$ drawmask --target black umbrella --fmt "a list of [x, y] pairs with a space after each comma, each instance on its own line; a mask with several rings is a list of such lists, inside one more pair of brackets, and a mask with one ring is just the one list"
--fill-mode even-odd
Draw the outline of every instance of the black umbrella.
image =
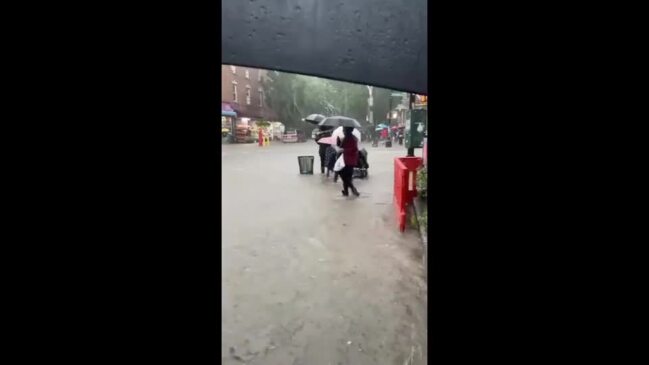
[[360, 124], [356, 119], [340, 116], [335, 116], [331, 117], [328, 117], [322, 121], [317, 125], [321, 126], [340, 127], [340, 126], [345, 127], [361, 128]]
[[[261, 68], [309, 75], [427, 95], [428, 50], [427, 29], [428, 0], [409, 0], [406, 7], [396, 0], [357, 0], [344, 2], [332, 1], [313, 1], [287, 2], [300, 5], [288, 6], [286, 1], [258, 1], [222, 0], [221, 17], [222, 40], [221, 45], [222, 64]], [[340, 15], [351, 15], [353, 11], [353, 20], [341, 21]], [[260, 21], [250, 21], [251, 14], [258, 14]]]
[[303, 119], [303, 121], [304, 121], [311, 124], [317, 125], [326, 118], [324, 115], [318, 114], [312, 114]]

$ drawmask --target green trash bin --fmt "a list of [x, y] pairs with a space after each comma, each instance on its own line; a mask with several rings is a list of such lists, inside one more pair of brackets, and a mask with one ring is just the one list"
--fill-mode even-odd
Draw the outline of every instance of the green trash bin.
[[300, 174], [313, 174], [314, 156], [298, 156], [298, 160], [300, 172]]

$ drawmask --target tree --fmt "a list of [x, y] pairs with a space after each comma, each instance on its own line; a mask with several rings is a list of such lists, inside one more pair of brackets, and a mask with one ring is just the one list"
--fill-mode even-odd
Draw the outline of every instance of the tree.
[[386, 117], [390, 109], [390, 101], [392, 90], [381, 88], [376, 88], [376, 86], [373, 90], [374, 108], [373, 106], [374, 118], [375, 124], [386, 121]]
[[266, 94], [266, 101], [271, 109], [275, 111], [280, 119], [287, 127], [291, 127], [294, 119], [298, 112], [292, 99], [295, 75], [286, 73], [281, 73], [272, 71], [267, 74], [268, 80], [264, 80], [262, 83]]
[[341, 110], [341, 114], [345, 116], [351, 117], [359, 121], [363, 125], [367, 125], [368, 109], [368, 102], [369, 92], [365, 85], [355, 84], [337, 81], [330, 81], [330, 82], [336, 91], [336, 105], [339, 105]]
[[[313, 125], [302, 122], [302, 118], [315, 113], [327, 116], [342, 115], [351, 117], [359, 121], [362, 125], [367, 126], [368, 106], [369, 93], [365, 85], [356, 84], [282, 72], [270, 71], [268, 75], [268, 80], [263, 82], [268, 104], [278, 115], [287, 128], [296, 129], [309, 133], [315, 128]], [[384, 120], [389, 109], [391, 89], [374, 88], [374, 105], [373, 109], [375, 122]]]

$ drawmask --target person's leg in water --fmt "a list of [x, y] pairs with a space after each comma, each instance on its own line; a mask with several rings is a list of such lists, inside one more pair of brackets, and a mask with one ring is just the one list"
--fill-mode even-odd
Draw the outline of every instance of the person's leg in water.
[[321, 146], [319, 148], [319, 153], [321, 165], [321, 173], [324, 174], [325, 172], [325, 166], [326, 152], [325, 154], [326, 149]]
[[348, 188], [349, 190], [348, 179], [348, 170], [349, 170], [348, 166], [345, 166], [339, 173], [342, 180], [343, 185], [343, 189], [342, 192], [343, 196], [347, 196], [349, 195]]
[[351, 189], [353, 194], [358, 197], [360, 195], [356, 188], [353, 184], [353, 180], [354, 168], [353, 166], [349, 166], [348, 179], [347, 185], [349, 189], [350, 187]]
[[355, 196], [359, 196], [359, 193], [353, 184], [353, 172], [354, 166], [345, 166], [341, 171], [341, 177], [343, 181], [343, 189], [342, 193], [344, 196], [348, 196], [350, 187], [352, 192]]
[[330, 173], [334, 173], [333, 168], [334, 170], [335, 160], [335, 153], [328, 149], [326, 153], [326, 166], [325, 166], [327, 170], [326, 175], [327, 179], [329, 177]]

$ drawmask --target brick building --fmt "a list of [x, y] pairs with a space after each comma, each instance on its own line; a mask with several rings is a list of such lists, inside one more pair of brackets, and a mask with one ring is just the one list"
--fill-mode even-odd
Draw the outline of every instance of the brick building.
[[265, 95], [261, 81], [266, 77], [266, 70], [238, 66], [222, 65], [222, 88], [221, 92], [222, 98], [222, 110], [233, 110], [236, 114], [236, 123], [253, 124], [257, 121], [266, 121], [270, 122], [277, 121], [277, 115], [267, 105], [265, 101]]

